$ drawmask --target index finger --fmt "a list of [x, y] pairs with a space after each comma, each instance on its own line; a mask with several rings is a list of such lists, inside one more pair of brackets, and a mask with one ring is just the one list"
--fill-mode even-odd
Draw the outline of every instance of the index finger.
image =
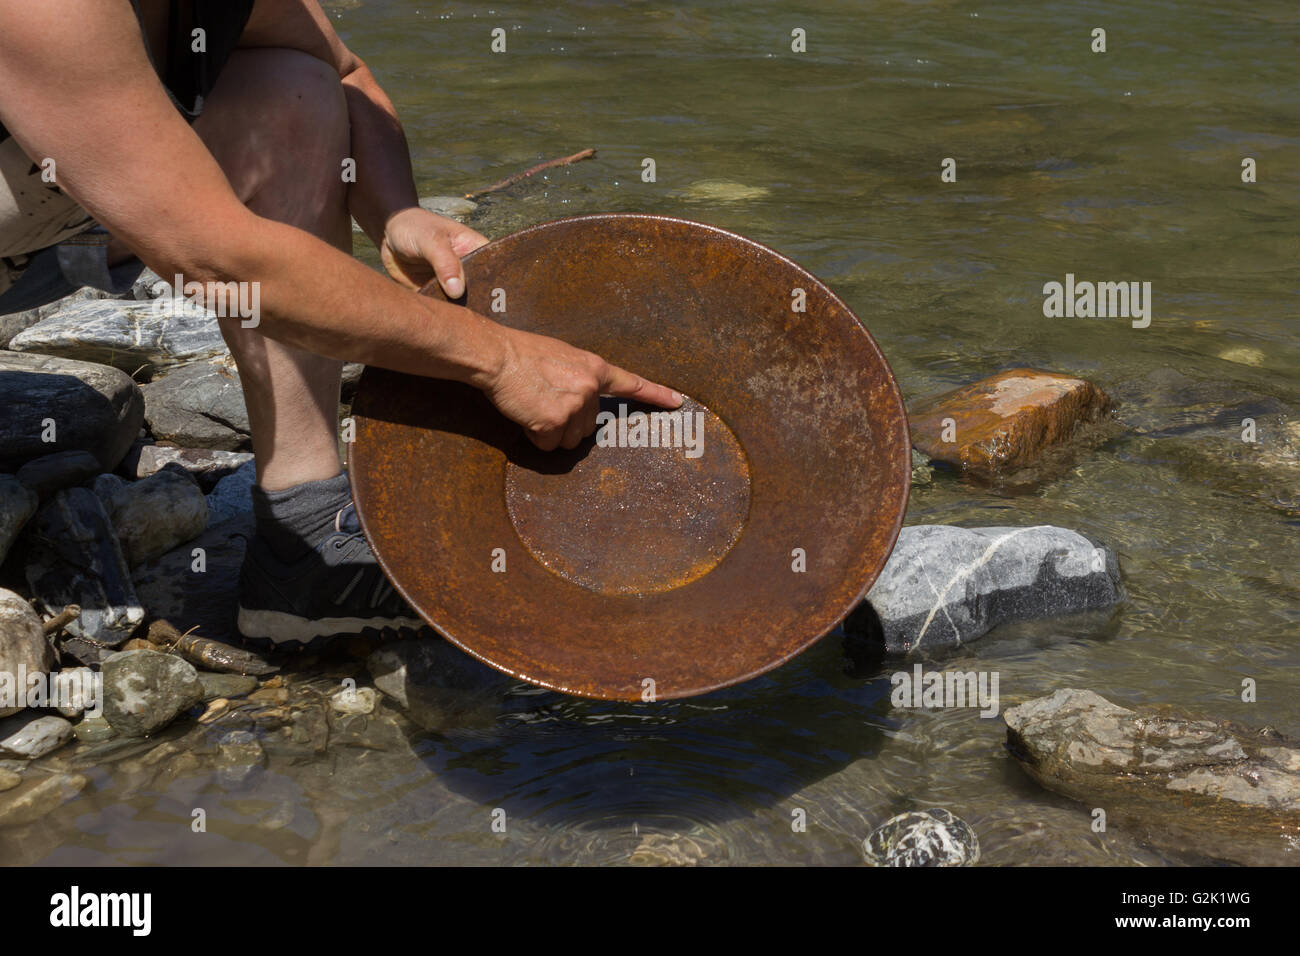
[[606, 374], [601, 383], [602, 393], [617, 397], [635, 399], [665, 408], [678, 408], [682, 403], [682, 395], [678, 392], [661, 385], [654, 383], [614, 365], [608, 365]]

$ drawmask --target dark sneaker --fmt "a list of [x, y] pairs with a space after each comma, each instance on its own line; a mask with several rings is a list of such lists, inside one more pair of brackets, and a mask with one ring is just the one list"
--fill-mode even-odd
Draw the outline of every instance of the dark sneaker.
[[362, 533], [352, 502], [336, 513], [333, 531], [327, 533], [311, 552], [289, 565], [280, 560], [266, 541], [256, 534], [250, 541], [241, 567], [238, 629], [246, 641], [257, 646], [284, 649], [318, 648], [337, 636], [384, 630], [417, 629], [427, 627], [388, 582]]

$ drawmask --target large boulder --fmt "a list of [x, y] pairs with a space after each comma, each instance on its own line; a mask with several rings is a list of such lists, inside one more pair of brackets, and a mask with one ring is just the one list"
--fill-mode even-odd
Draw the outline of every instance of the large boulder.
[[0, 588], [0, 719], [24, 709], [26, 697], [25, 677], [19, 675], [48, 674], [57, 664], [55, 653], [44, 635], [42, 621], [27, 601], [14, 592]]
[[250, 444], [250, 427], [238, 371], [228, 355], [175, 369], [143, 387], [144, 416], [155, 439], [183, 446], [235, 451], [246, 450]]
[[74, 603], [82, 608], [79, 618], [65, 628], [74, 637], [113, 647], [128, 639], [145, 616], [131, 583], [130, 572], [115, 531], [100, 499], [88, 488], [72, 488], [58, 492], [41, 509], [27, 531], [33, 543], [26, 571], [32, 594], [53, 614]]
[[35, 513], [39, 504], [37, 494], [11, 475], [0, 475], [0, 564], [4, 561], [11, 546], [26, 523]]
[[0, 470], [15, 470], [32, 459], [65, 450], [85, 450], [95, 455], [104, 471], [113, 471], [139, 433], [144, 415], [144, 402], [139, 388], [126, 373], [108, 366], [32, 354], [0, 351], [0, 407], [6, 411], [0, 417]]
[[159, 369], [185, 364], [225, 353], [226, 349], [214, 314], [188, 305], [183, 299], [162, 298], [152, 301], [111, 299], [68, 302], [52, 314], [14, 336], [8, 345], [11, 350], [44, 354], [114, 366], [131, 375], [150, 377]]
[[177, 657], [149, 650], [133, 650], [115, 654], [105, 662], [102, 669], [104, 691], [103, 714], [116, 733], [130, 737], [148, 736], [164, 728], [178, 716], [201, 702], [203, 689], [194, 666]]
[[1123, 819], [1145, 821], [1159, 831], [1171, 828], [1200, 834], [1187, 842], [1209, 854], [1267, 863], [1270, 844], [1286, 860], [1285, 834], [1300, 828], [1300, 744], [1269, 728], [1251, 728], [1226, 721], [1200, 719], [1166, 708], [1138, 711], [1114, 704], [1094, 692], [1071, 687], [1006, 710], [1008, 748], [1027, 773], [1040, 784]]
[[1051, 526], [964, 528], [942, 525], [905, 526], [884, 569], [867, 596], [866, 605], [855, 612], [845, 624], [850, 633], [871, 628], [873, 617], [878, 618], [886, 652], [898, 654], [951, 647], [975, 640], [1000, 623], [1040, 618], [1109, 607], [1124, 597], [1115, 552], [1075, 531]]
[[1098, 422], [1109, 415], [1112, 401], [1092, 382], [1045, 371], [1021, 368], [1006, 371], [913, 405], [908, 417], [913, 445], [930, 457], [985, 477], [1006, 473], [1037, 461], [1048, 448], [1070, 439], [1081, 425]]
[[111, 293], [89, 287], [84, 287], [63, 298], [23, 312], [0, 314], [0, 349], [7, 348], [9, 343], [18, 333], [37, 324], [44, 319], [58, 312], [72, 303], [76, 302], [97, 300], [111, 297]]

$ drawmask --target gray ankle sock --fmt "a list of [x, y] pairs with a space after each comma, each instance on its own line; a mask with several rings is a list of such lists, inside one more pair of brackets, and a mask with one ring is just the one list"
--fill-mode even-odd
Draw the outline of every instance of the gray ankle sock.
[[267, 541], [277, 556], [287, 563], [292, 563], [313, 550], [325, 533], [334, 530], [336, 514], [352, 500], [348, 477], [345, 471], [331, 478], [303, 483], [281, 490], [268, 492], [257, 485], [250, 487], [257, 533]]

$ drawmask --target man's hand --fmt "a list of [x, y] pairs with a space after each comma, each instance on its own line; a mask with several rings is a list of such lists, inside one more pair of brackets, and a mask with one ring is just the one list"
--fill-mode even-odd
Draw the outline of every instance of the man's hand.
[[672, 409], [681, 405], [682, 395], [608, 363], [595, 354], [574, 348], [556, 339], [505, 328], [505, 359], [497, 375], [483, 389], [502, 414], [523, 426], [531, 442], [546, 452], [561, 446], [570, 450], [595, 431], [601, 394], [633, 399]]
[[440, 285], [450, 299], [458, 299], [465, 292], [465, 278], [460, 258], [489, 241], [477, 232], [461, 224], [418, 207], [411, 207], [394, 214], [387, 222], [380, 248], [382, 262], [391, 277], [408, 288], [419, 289], [436, 275]]

